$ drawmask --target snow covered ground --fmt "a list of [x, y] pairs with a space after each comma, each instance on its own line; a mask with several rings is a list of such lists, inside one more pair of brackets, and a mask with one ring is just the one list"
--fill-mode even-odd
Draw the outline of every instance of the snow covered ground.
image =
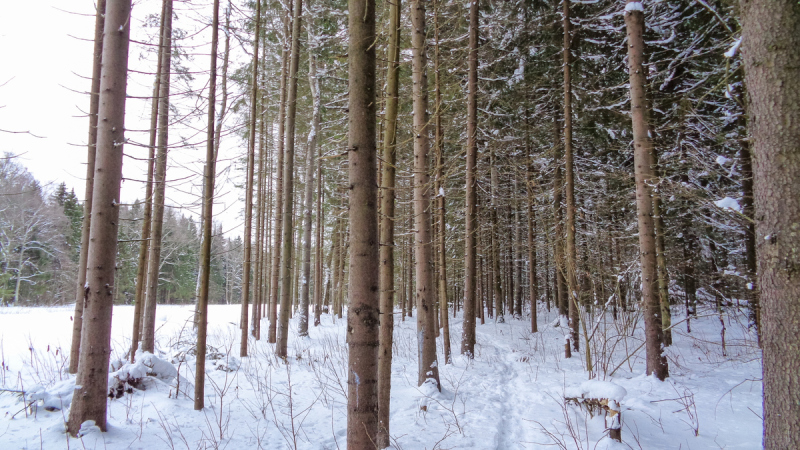
[[[725, 313], [726, 347], [723, 355], [720, 318], [711, 310], [701, 311], [700, 318], [691, 320], [691, 334], [683, 321], [674, 328], [674, 345], [667, 349], [671, 375], [665, 383], [644, 375], [641, 317], [634, 313], [623, 314], [615, 324], [609, 314], [589, 318], [595, 379], [615, 384], [582, 384], [590, 379], [584, 350], [567, 360], [563, 356], [564, 334], [555, 314], [539, 307], [539, 333], [530, 334], [528, 318], [478, 325], [476, 358], [471, 362], [460, 356], [461, 318], [451, 319], [453, 364], [443, 365], [441, 336], [438, 341], [442, 393], [422, 391], [416, 386], [417, 374], [415, 320], [396, 321], [392, 384], [391, 434], [396, 449], [526, 449], [549, 448], [580, 449], [752, 449], [761, 448], [761, 358], [752, 331], [747, 329], [745, 316], [731, 308]], [[271, 343], [252, 341], [251, 357], [238, 359], [238, 305], [210, 307], [209, 343], [222, 354], [207, 362], [206, 410], [196, 413], [191, 399], [194, 364], [192, 356], [182, 356], [192, 340], [189, 306], [158, 306], [157, 356], [172, 361], [180, 376], [171, 380], [150, 379], [148, 387], [109, 401], [109, 432], [88, 429], [82, 438], [68, 438], [63, 429], [71, 377], [64, 373], [70, 338], [72, 308], [0, 308], [0, 386], [0, 449], [342, 449], [346, 447], [346, 363], [345, 322], [324, 314], [322, 325], [311, 329], [309, 338], [291, 337], [289, 365], [276, 360]], [[605, 414], [565, 403], [564, 397], [582, 393], [620, 397], [623, 444], [608, 440]], [[133, 307], [119, 306], [114, 309], [112, 362], [123, 358], [130, 344]], [[35, 392], [44, 399], [25, 409]], [[673, 323], [683, 320], [683, 313], [674, 309]]]

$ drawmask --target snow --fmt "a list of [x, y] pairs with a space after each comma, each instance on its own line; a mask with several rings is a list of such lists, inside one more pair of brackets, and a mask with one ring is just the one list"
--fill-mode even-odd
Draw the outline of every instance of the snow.
[[716, 159], [716, 163], [722, 166], [724, 166], [728, 164], [731, 160], [721, 155], [718, 155]]
[[615, 383], [606, 381], [589, 380], [577, 386], [568, 387], [565, 391], [565, 397], [578, 398], [588, 398], [613, 400], [619, 402], [627, 395], [627, 391], [621, 386]]
[[[719, 343], [719, 318], [712, 304], [702, 305], [687, 334], [682, 307], [673, 308], [673, 346], [666, 349], [671, 376], [663, 382], [645, 374], [644, 350], [636, 350], [643, 336], [640, 313], [619, 313], [626, 319], [615, 324], [610, 314], [591, 313], [592, 335], [607, 339], [607, 347], [599, 338], [591, 344], [595, 372], [586, 372], [585, 353], [574, 352], [572, 359], [564, 359], [563, 338], [570, 333], [554, 308], [550, 313], [540, 304], [538, 334], [529, 334], [529, 318], [517, 320], [509, 316], [502, 325], [490, 319], [478, 326], [474, 361], [459, 354], [462, 320], [460, 316], [450, 319], [453, 364], [438, 364], [443, 390], [429, 383], [417, 386], [417, 319], [396, 317], [391, 396], [391, 432], [396, 449], [417, 450], [436, 448], [517, 450], [547, 448], [645, 449], [706, 448], [752, 449], [761, 447], [761, 360], [755, 335], [744, 312], [729, 309], [725, 314], [728, 355], [723, 357]], [[155, 354], [139, 353], [134, 364], [124, 361], [130, 340], [133, 306], [114, 306], [112, 333], [111, 377], [143, 376], [145, 381], [109, 401], [108, 431], [103, 433], [92, 423], [83, 424], [80, 439], [66, 437], [64, 423], [75, 386], [74, 377], [64, 373], [71, 338], [73, 306], [46, 308], [0, 308], [0, 348], [6, 369], [0, 369], [0, 387], [26, 391], [26, 395], [0, 391], [0, 449], [38, 448], [53, 449], [135, 449], [188, 448], [296, 448], [315, 450], [346, 448], [347, 346], [345, 339], [346, 320], [323, 314], [321, 326], [309, 328], [309, 336], [301, 339], [296, 335], [297, 316], [290, 321], [289, 358], [284, 362], [275, 357], [273, 343], [250, 340], [250, 357], [238, 358], [240, 305], [209, 305], [206, 410], [193, 411], [194, 350], [191, 324], [192, 306], [158, 305], [159, 326]], [[592, 416], [564, 399], [574, 393], [583, 398], [603, 397], [616, 402], [622, 413], [622, 445], [609, 439], [607, 427], [617, 417]], [[437, 342], [440, 359], [442, 350], [441, 336]], [[625, 324], [640, 324], [634, 329], [625, 328]]]
[[738, 212], [742, 212], [742, 208], [737, 200], [730, 197], [726, 197], [716, 201], [713, 203], [718, 207], [724, 209], [729, 209]]
[[626, 12], [639, 11], [644, 11], [643, 4], [640, 2], [630, 2], [626, 4], [625, 9]]
[[741, 37], [737, 39], [736, 40], [731, 47], [723, 54], [727, 58], [732, 58], [737, 54], [738, 50], [740, 47], [742, 42], [742, 38]]

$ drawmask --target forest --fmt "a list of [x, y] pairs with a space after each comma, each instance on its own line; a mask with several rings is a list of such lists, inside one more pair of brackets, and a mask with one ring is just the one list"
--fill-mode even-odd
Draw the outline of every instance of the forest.
[[[800, 76], [800, 3], [793, 0], [411, 0], [256, 0], [219, 2], [96, 0], [93, 66], [87, 76], [86, 191], [79, 196], [65, 184], [42, 185], [12, 152], [0, 157], [0, 306], [0, 408], [10, 420], [5, 431], [17, 447], [109, 446], [116, 448], [396, 448], [794, 448], [800, 441], [800, 305]], [[42, 330], [16, 333], [15, 317], [41, 314]], [[121, 182], [132, 180], [140, 190], [136, 202], [121, 202]], [[235, 195], [236, 220], [221, 217], [225, 195]], [[143, 105], [144, 119], [132, 119], [132, 104]], [[171, 176], [190, 159], [196, 170]], [[47, 427], [22, 421], [41, 416]]]

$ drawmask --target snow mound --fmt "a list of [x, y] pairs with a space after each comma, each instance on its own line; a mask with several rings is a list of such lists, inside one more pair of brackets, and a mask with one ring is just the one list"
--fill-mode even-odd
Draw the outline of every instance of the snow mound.
[[109, 390], [109, 397], [118, 398], [122, 396], [124, 392], [131, 392], [132, 388], [142, 388], [142, 380], [147, 377], [153, 377], [164, 382], [169, 383], [178, 376], [177, 370], [171, 363], [156, 356], [148, 352], [137, 351], [134, 364], [129, 363], [124, 365], [118, 370], [109, 374], [108, 386]]
[[607, 399], [620, 403], [627, 394], [626, 389], [616, 383], [605, 381], [590, 380], [582, 383], [580, 386], [573, 386], [566, 388], [564, 396], [568, 398], [585, 399]]
[[48, 411], [54, 411], [61, 410], [69, 406], [71, 403], [75, 389], [75, 378], [71, 378], [55, 384], [49, 388], [45, 388], [40, 385], [35, 386], [28, 392], [28, 399], [32, 401], [39, 401], [42, 403], [36, 405], [42, 407]]

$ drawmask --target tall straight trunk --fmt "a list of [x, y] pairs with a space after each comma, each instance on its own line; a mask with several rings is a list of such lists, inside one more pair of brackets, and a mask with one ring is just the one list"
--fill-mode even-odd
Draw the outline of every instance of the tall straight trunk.
[[[412, 201], [408, 200], [408, 219], [406, 228], [407, 232], [407, 238], [406, 247], [408, 251], [407, 272], [407, 284], [406, 297], [408, 302], [407, 311], [407, 317], [413, 317], [414, 301], [414, 253], [415, 249], [413, 241], [413, 226], [414, 222]], [[413, 186], [413, 175], [409, 181], [410, 187]]]
[[[668, 275], [666, 263], [665, 246], [665, 229], [662, 215], [661, 198], [656, 187], [653, 191], [653, 216], [656, 247], [657, 284], [661, 313], [662, 327], [664, 335], [664, 345], [669, 347], [672, 343], [671, 318], [670, 302], [668, 288]], [[654, 147], [653, 152], [653, 159], [655, 175], [659, 176], [657, 165], [658, 165], [657, 153]]]
[[443, 347], [445, 364], [451, 363], [450, 333], [449, 325], [448, 307], [446, 250], [445, 246], [446, 236], [446, 215], [445, 206], [446, 202], [444, 186], [444, 140], [441, 115], [442, 101], [439, 67], [440, 62], [439, 45], [439, 24], [438, 20], [440, 0], [436, 0], [434, 14], [434, 37], [435, 41], [434, 54], [435, 98], [435, 122], [436, 174], [436, 182], [435, 191], [438, 203], [438, 281], [438, 294], [440, 309], [439, 317], [443, 336]]
[[476, 178], [477, 154], [477, 55], [479, 24], [478, 15], [478, 1], [470, 1], [469, 20], [468, 86], [467, 111], [466, 189], [465, 233], [464, 312], [463, 316], [461, 353], [470, 358], [474, 358], [475, 335], [477, 304], [480, 300], [475, 295], [477, 285], [476, 280], [476, 255], [477, 209]]
[[[253, 293], [253, 298], [251, 302], [250, 327], [250, 335], [260, 341], [259, 325], [260, 323], [260, 313], [259, 309], [263, 290], [262, 274], [264, 268], [263, 259], [263, 240], [264, 236], [263, 227], [263, 221], [265, 202], [265, 190], [266, 160], [265, 149], [263, 143], [264, 128], [263, 124], [264, 116], [263, 96], [259, 96], [261, 97], [259, 101], [260, 107], [258, 124], [260, 124], [258, 136], [259, 136], [257, 164], [257, 170], [255, 170], [255, 175], [257, 182], [257, 189], [255, 209], [256, 216], [255, 249], [255, 259]], [[255, 133], [252, 138], [255, 139]]]
[[86, 180], [81, 235], [81, 242], [75, 302], [75, 308], [73, 316], [73, 325], [68, 372], [72, 374], [77, 373], [80, 350], [83, 309], [86, 296], [86, 273], [90, 232], [91, 210], [96, 151], [99, 98], [104, 22], [104, 16], [106, 0], [98, 0], [95, 21], [95, 30], [92, 73], [92, 81], [90, 91], [89, 126], [88, 138]]
[[527, 180], [528, 192], [528, 230], [527, 234], [528, 248], [529, 272], [529, 287], [531, 320], [531, 333], [538, 332], [537, 315], [538, 284], [537, 273], [537, 256], [535, 236], [536, 232], [535, 199], [532, 158], [528, 166]]
[[[309, 84], [312, 95], [313, 107], [311, 130], [309, 132], [306, 156], [305, 199], [304, 222], [303, 254], [301, 284], [300, 306], [298, 328], [299, 336], [308, 336], [308, 321], [310, 297], [311, 265], [311, 256], [312, 248], [311, 244], [312, 230], [312, 207], [314, 187], [314, 161], [316, 157], [316, 149], [320, 124], [320, 96], [318, 79], [316, 75], [316, 60], [313, 52], [309, 52]], [[309, 42], [313, 38], [309, 22]], [[319, 282], [314, 279], [315, 285]]]
[[518, 187], [517, 176], [515, 173], [514, 188], [514, 218], [515, 222], [514, 229], [514, 243], [511, 251], [512, 261], [512, 265], [514, 269], [514, 314], [515, 318], [521, 318], [523, 310], [522, 299], [522, 246], [519, 205], [518, 198]]
[[758, 285], [761, 293], [764, 402], [764, 446], [766, 450], [796, 447], [800, 437], [800, 360], [796, 357], [800, 342], [800, 275], [800, 247], [798, 237], [800, 233], [800, 142], [800, 81], [796, 73], [800, 63], [800, 4], [791, 0], [752, 0], [741, 3], [744, 46], [745, 78], [750, 97], [748, 122], [754, 159], [754, 191], [758, 262]]
[[323, 203], [322, 174], [321, 166], [322, 146], [318, 146], [318, 156], [320, 159], [317, 168], [317, 176], [316, 181], [317, 185], [316, 216], [315, 261], [314, 290], [314, 326], [320, 325], [323, 302], [323, 291], [325, 284], [323, 269], [323, 251], [324, 221], [323, 219], [324, 211], [322, 207]]
[[102, 117], [97, 126], [96, 160], [92, 198], [92, 215], [87, 263], [87, 285], [83, 314], [86, 319], [82, 325], [82, 345], [80, 349], [78, 370], [73, 400], [71, 405], [67, 426], [69, 434], [76, 436], [85, 421], [92, 420], [101, 430], [106, 431], [108, 372], [111, 349], [110, 342], [117, 244], [120, 189], [122, 174], [125, 111], [131, 4], [130, 0], [111, 0], [106, 3], [104, 29], [109, 31], [103, 36], [102, 66], [100, 78], [98, 117]]
[[759, 347], [761, 343], [762, 332], [761, 319], [761, 309], [759, 299], [759, 292], [756, 286], [757, 268], [755, 222], [753, 184], [753, 164], [749, 141], [742, 141], [739, 153], [740, 167], [742, 190], [742, 213], [746, 217], [743, 225], [745, 237], [745, 265], [747, 272], [748, 287], [749, 293], [748, 298], [750, 303], [751, 319], [755, 324], [758, 335]]
[[280, 101], [278, 123], [278, 138], [277, 175], [276, 182], [277, 186], [276, 197], [274, 236], [272, 263], [272, 274], [270, 298], [270, 322], [268, 332], [268, 343], [277, 343], [277, 314], [282, 247], [283, 207], [284, 200], [283, 187], [284, 172], [285, 128], [286, 108], [289, 56], [288, 46], [291, 38], [288, 13], [284, 20], [284, 38], [281, 61]]
[[300, 42], [299, 37], [301, 29], [302, 0], [294, 0], [294, 8], [292, 24], [292, 39], [289, 72], [287, 80], [287, 105], [285, 135], [283, 186], [284, 203], [282, 217], [283, 247], [280, 271], [281, 293], [280, 318], [277, 340], [276, 351], [277, 357], [287, 358], [289, 326], [288, 322], [291, 308], [292, 294], [293, 241], [294, 203], [294, 154], [297, 90], [297, 75], [299, 63]]
[[429, 146], [427, 73], [426, 38], [426, 12], [423, 0], [413, 0], [411, 4], [411, 32], [412, 54], [414, 158], [414, 226], [416, 267], [416, 293], [419, 351], [418, 386], [430, 379], [440, 389], [439, 376], [436, 353], [433, 278], [431, 267], [432, 257], [432, 243], [430, 213], [430, 189], [428, 169]]
[[396, 132], [399, 98], [399, 76], [401, 1], [397, 0], [390, 4], [390, 18], [387, 57], [387, 85], [385, 111], [385, 123], [382, 153], [383, 166], [381, 180], [381, 205], [380, 248], [379, 252], [380, 264], [379, 274], [380, 286], [379, 304], [381, 313], [379, 335], [378, 384], [378, 424], [377, 447], [383, 449], [390, 445], [390, 403], [392, 348], [394, 323], [395, 273], [395, 236]]
[[252, 241], [252, 225], [254, 177], [257, 114], [258, 92], [258, 65], [261, 10], [261, 2], [257, 0], [256, 5], [254, 43], [252, 64], [251, 83], [250, 114], [249, 135], [246, 175], [243, 250], [243, 266], [241, 296], [241, 311], [240, 326], [241, 330], [240, 349], [240, 357], [248, 356], [248, 308], [250, 300]]
[[207, 149], [204, 179], [204, 183], [202, 245], [201, 249], [200, 294], [198, 300], [197, 316], [196, 320], [197, 330], [194, 406], [194, 410], [202, 410], [204, 405], [205, 365], [207, 329], [207, 316], [209, 289], [212, 231], [214, 184], [216, 161], [214, 124], [215, 126], [216, 84], [219, 8], [219, 0], [214, 0], [213, 7], [210, 66], [208, 121], [207, 126]]
[[572, 120], [571, 45], [570, 0], [563, 0], [563, 66], [564, 88], [564, 146], [566, 214], [566, 259], [564, 267], [567, 284], [568, 310], [572, 344], [575, 351], [579, 350], [579, 319], [576, 248], [576, 210], [574, 168], [572, 141]]
[[490, 234], [490, 251], [492, 278], [491, 284], [495, 301], [496, 313], [496, 322], [504, 323], [504, 311], [502, 281], [502, 275], [500, 265], [499, 234], [500, 230], [498, 224], [498, 211], [499, 207], [497, 198], [499, 194], [499, 176], [494, 148], [491, 148], [490, 154], [491, 203], [490, 208], [491, 231]]
[[340, 263], [341, 241], [341, 219], [337, 217], [334, 220], [334, 227], [332, 231], [332, 240], [330, 256], [332, 263], [328, 263], [332, 271], [330, 276], [332, 278], [331, 307], [328, 312], [333, 315], [336, 309], [339, 289], [341, 284], [339, 267]]
[[374, 44], [376, 39], [375, 0], [348, 0], [349, 20], [349, 109], [348, 120], [349, 216], [351, 254], [349, 276], [349, 308], [347, 318], [348, 342], [348, 391], [347, 448], [355, 450], [374, 449], [379, 427], [378, 414], [379, 306], [380, 279], [379, 274], [379, 245], [377, 207], [376, 94], [376, 53]]
[[159, 103], [157, 149], [154, 178], [153, 213], [150, 234], [150, 248], [148, 258], [148, 265], [145, 307], [143, 313], [142, 351], [153, 353], [155, 344], [155, 329], [156, 311], [160, 266], [162, 230], [165, 204], [165, 187], [168, 147], [170, 81], [172, 46], [172, 0], [165, 0], [162, 55], [161, 70], [159, 89]]
[[653, 160], [652, 143], [648, 135], [648, 125], [649, 117], [645, 90], [646, 76], [643, 68], [644, 52], [644, 16], [640, 2], [628, 0], [624, 16], [627, 29], [632, 124], [633, 127], [637, 214], [638, 221], [642, 287], [645, 322], [646, 374], [655, 374], [662, 382], [668, 375], [668, 364], [663, 352], [664, 337], [662, 328], [660, 303], [657, 288], [656, 247], [653, 218], [652, 185], [655, 177]]
[[558, 118], [554, 115], [554, 123], [555, 137], [553, 158], [553, 162], [555, 166], [553, 184], [554, 219], [555, 223], [554, 227], [555, 235], [553, 239], [554, 267], [555, 271], [556, 302], [558, 306], [561, 325], [563, 326], [567, 323], [568, 311], [567, 292], [565, 278], [564, 255], [563, 205], [562, 200], [563, 183], [560, 150], [560, 130], [558, 124]]
[[[256, 340], [261, 340], [261, 325], [265, 310], [264, 303], [267, 296], [269, 263], [268, 252], [268, 218], [267, 211], [270, 207], [268, 200], [268, 184], [271, 188], [271, 180], [267, 180], [268, 174], [271, 175], [271, 157], [267, 143], [267, 139], [268, 109], [266, 94], [266, 65], [267, 53], [266, 36], [263, 36], [264, 42], [262, 48], [261, 66], [260, 70], [262, 78], [259, 90], [260, 96], [259, 129], [259, 152], [261, 161], [259, 175], [259, 193], [260, 197], [258, 209], [259, 217], [258, 261], [259, 267], [258, 274], [258, 294], [254, 311], [253, 322]], [[269, 161], [269, 168], [267, 168], [267, 161]]]
[[137, 275], [135, 289], [135, 300], [130, 361], [134, 362], [136, 353], [140, 343], [142, 332], [142, 317], [146, 299], [146, 289], [150, 244], [150, 232], [152, 223], [153, 189], [153, 183], [155, 163], [155, 155], [159, 108], [159, 98], [162, 61], [164, 49], [163, 43], [164, 35], [163, 31], [166, 5], [166, 1], [162, 1], [162, 5], [158, 55], [157, 60], [157, 69], [154, 84], [151, 106], [151, 117], [149, 139], [149, 149], [147, 165], [147, 175], [145, 201], [140, 247], [138, 256]]

